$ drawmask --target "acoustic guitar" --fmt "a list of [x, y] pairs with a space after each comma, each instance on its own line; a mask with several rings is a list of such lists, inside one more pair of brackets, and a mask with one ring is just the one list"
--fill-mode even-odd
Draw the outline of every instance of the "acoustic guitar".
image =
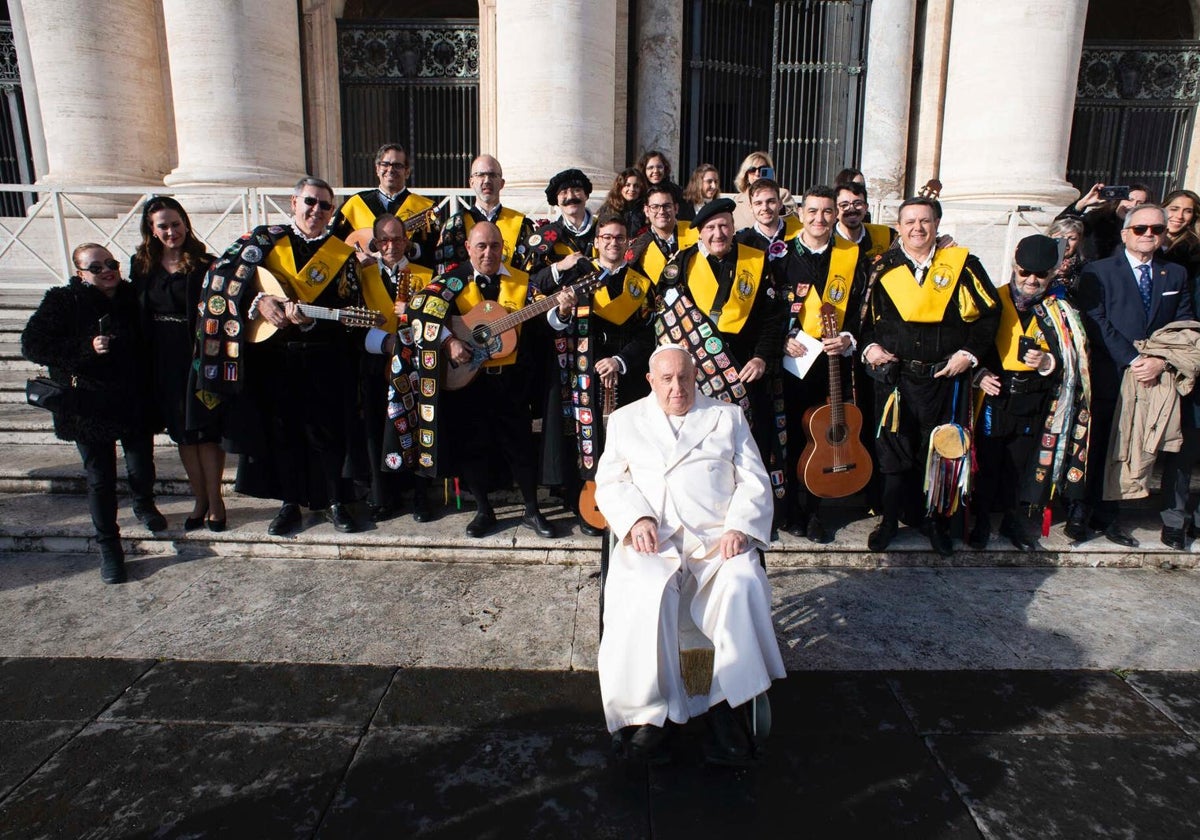
[[[365, 253], [373, 257], [378, 257], [378, 250], [375, 246], [374, 239], [374, 231], [372, 227], [355, 229], [345, 237], [344, 241], [361, 253]], [[436, 208], [431, 208], [427, 210], [409, 217], [402, 220], [406, 233], [410, 235], [416, 231], [421, 230], [434, 231], [439, 223], [439, 218]]]
[[[829, 402], [809, 408], [803, 418], [804, 431], [808, 440], [797, 466], [798, 476], [813, 495], [822, 498], [842, 498], [858, 492], [866, 486], [873, 472], [873, 464], [860, 438], [862, 419], [861, 411], [852, 403], [844, 403], [842, 397], [841, 356], [829, 354]], [[822, 338], [836, 338], [839, 334], [837, 323], [837, 309], [827, 301], [821, 308]]]
[[[595, 497], [596, 485], [595, 480], [589, 480], [584, 483], [579, 495], [577, 510], [581, 519], [591, 527], [599, 529], [607, 528], [607, 521], [597, 506]], [[611, 386], [603, 386], [601, 418], [603, 426], [607, 431], [607, 422], [610, 414], [615, 410], [617, 399], [615, 385]]]
[[[453, 391], [461, 389], [473, 381], [483, 363], [493, 358], [501, 358], [515, 352], [517, 340], [516, 327], [522, 323], [544, 313], [557, 306], [557, 292], [514, 312], [508, 310], [496, 301], [483, 300], [461, 316], [452, 316], [449, 320], [449, 328], [452, 334], [467, 344], [472, 351], [471, 362], [456, 364], [452, 360], [446, 368], [444, 389]], [[608, 271], [589, 274], [569, 288], [582, 300], [604, 281]]]
[[[297, 302], [297, 306], [302, 313], [315, 320], [330, 320], [337, 321], [348, 327], [367, 328], [381, 326], [385, 321], [384, 315], [364, 307], [330, 308]], [[263, 267], [259, 267], [256, 272], [256, 281], [260, 291], [270, 295], [286, 298], [290, 296], [276, 277]], [[257, 343], [267, 340], [280, 329], [261, 316], [248, 322], [247, 336], [250, 343]]]

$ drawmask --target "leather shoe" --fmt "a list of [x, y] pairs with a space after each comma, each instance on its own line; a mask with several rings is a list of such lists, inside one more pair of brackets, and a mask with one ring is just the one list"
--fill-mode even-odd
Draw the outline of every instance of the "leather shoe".
[[873, 552], [880, 552], [885, 550], [896, 536], [898, 532], [898, 523], [894, 520], [885, 517], [881, 520], [880, 524], [873, 529], [868, 538], [867, 545], [869, 550]]
[[415, 522], [424, 523], [435, 521], [438, 517], [429, 506], [427, 500], [420, 496], [414, 498], [413, 513], [413, 518]]
[[582, 534], [593, 537], [603, 536], [605, 529], [593, 526], [581, 518], [578, 524], [579, 529]]
[[124, 554], [123, 549], [119, 541], [102, 543], [100, 547], [101, 555], [101, 577], [103, 582], [107, 584], [118, 584], [123, 583], [127, 580], [124, 562]]
[[743, 707], [731, 708], [725, 700], [710, 708], [706, 716], [708, 720], [710, 737], [704, 748], [705, 759], [708, 763], [729, 766], [747, 766], [753, 762], [753, 753]]
[[948, 531], [942, 529], [937, 522], [927, 518], [921, 527], [922, 533], [926, 535], [929, 540], [931, 548], [942, 557], [949, 557], [954, 555], [953, 541]]
[[817, 515], [810, 516], [805, 529], [805, 536], [810, 542], [825, 544], [832, 541], [831, 537], [824, 527], [823, 524]]
[[134, 510], [135, 518], [149, 530], [152, 532], [164, 531], [168, 525], [167, 520], [153, 503], [147, 507]]
[[985, 550], [990, 539], [991, 530], [990, 523], [990, 517], [986, 515], [980, 515], [976, 519], [967, 540], [968, 545], [973, 549], [978, 550]]
[[1131, 548], [1138, 546], [1138, 542], [1131, 534], [1116, 523], [1111, 523], [1105, 529], [1103, 533], [1105, 538], [1112, 543]]
[[1073, 504], [1070, 509], [1067, 521], [1064, 527], [1064, 533], [1070, 539], [1077, 542], [1082, 542], [1091, 539], [1092, 535], [1086, 523], [1086, 511], [1081, 504]]
[[269, 524], [267, 530], [268, 534], [274, 536], [284, 536], [293, 532], [300, 523], [301, 517], [299, 506], [293, 503], [284, 503], [276, 515]]
[[359, 530], [357, 523], [345, 505], [341, 503], [334, 503], [327, 509], [327, 517], [337, 531], [345, 533], [353, 533]]
[[481, 538], [490, 532], [496, 526], [496, 519], [494, 514], [490, 511], [478, 511], [466, 528], [466, 536], [473, 538]]
[[636, 727], [627, 742], [625, 753], [628, 758], [651, 765], [660, 765], [666, 763], [670, 760], [670, 754], [667, 748], [668, 733], [665, 728], [649, 724]]
[[226, 516], [219, 519], [212, 518], [206, 519], [206, 524], [209, 531], [214, 532], [222, 532], [226, 529], [227, 520]]
[[522, 525], [529, 527], [533, 530], [540, 536], [544, 538], [553, 538], [557, 535], [554, 526], [538, 511], [525, 514], [522, 519]]
[[1015, 547], [1022, 551], [1032, 551], [1040, 549], [1037, 537], [1033, 532], [1028, 518], [1011, 515], [1007, 515], [1002, 518], [999, 530], [1000, 534], [1008, 538]]
[[1186, 541], [1185, 530], [1166, 527], [1163, 526], [1160, 537], [1162, 543], [1167, 547], [1176, 550], [1183, 551], [1186, 547]]
[[395, 516], [398, 511], [397, 506], [389, 504], [372, 504], [368, 506], [368, 511], [371, 521], [375, 523], [383, 522]]
[[198, 516], [185, 518], [184, 523], [184, 531], [190, 531], [197, 530], [204, 526], [208, 512], [207, 506]]

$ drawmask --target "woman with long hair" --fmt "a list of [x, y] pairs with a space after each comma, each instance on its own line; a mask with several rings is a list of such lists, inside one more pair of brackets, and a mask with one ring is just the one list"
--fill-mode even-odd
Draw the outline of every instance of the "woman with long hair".
[[597, 217], [611, 213], [619, 216], [624, 220], [630, 239], [638, 235], [647, 224], [643, 207], [648, 186], [644, 176], [640, 170], [630, 167], [618, 173]]
[[1194, 281], [1200, 272], [1200, 237], [1197, 233], [1197, 216], [1200, 212], [1200, 197], [1195, 192], [1185, 189], [1178, 189], [1169, 193], [1164, 199], [1163, 206], [1167, 214], [1167, 226], [1164, 259], [1181, 265], [1187, 270], [1189, 278]]
[[[680, 207], [679, 218], [684, 218], [685, 203], [682, 199], [682, 190], [678, 184], [673, 181], [671, 164], [663, 151], [652, 149], [643, 153], [634, 165], [643, 175], [646, 181], [648, 190], [649, 186], [664, 185], [671, 190], [676, 202]], [[691, 217], [689, 207], [686, 219]], [[633, 232], [629, 231], [632, 239]]]
[[[143, 330], [150, 353], [153, 405], [178, 449], [194, 499], [193, 511], [185, 520], [185, 530], [195, 530], [206, 524], [211, 531], [225, 530], [226, 512], [221, 490], [225, 459], [217, 416], [190, 393], [187, 384], [197, 333], [198, 308], [203, 278], [214, 259], [195, 235], [185, 209], [173, 198], [156, 195], [144, 204], [141, 222], [142, 240], [131, 261], [130, 275], [140, 308]], [[223, 340], [223, 336], [203, 335], [200, 340]]]
[[685, 204], [689, 205], [693, 215], [697, 211], [707, 203], [720, 196], [720, 177], [717, 168], [712, 164], [704, 163], [694, 169], [683, 194]]

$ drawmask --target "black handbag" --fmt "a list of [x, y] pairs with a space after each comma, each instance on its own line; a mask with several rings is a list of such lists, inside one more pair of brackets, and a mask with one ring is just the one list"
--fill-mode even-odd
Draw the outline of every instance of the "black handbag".
[[40, 376], [27, 380], [26, 388], [26, 397], [28, 404], [54, 412], [65, 410], [72, 403], [75, 390], [73, 386], [61, 383], [47, 377]]

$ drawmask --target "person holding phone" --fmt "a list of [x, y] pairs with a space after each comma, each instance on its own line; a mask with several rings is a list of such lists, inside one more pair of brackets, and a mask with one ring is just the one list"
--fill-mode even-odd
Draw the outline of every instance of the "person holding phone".
[[[735, 199], [733, 218], [735, 232], [754, 225], [755, 217], [749, 193], [750, 186], [761, 177], [777, 181], [773, 160], [766, 151], [753, 151], [744, 159], [734, 180], [738, 194]], [[794, 213], [796, 209], [795, 199], [789, 191], [781, 187], [780, 192], [781, 205], [780, 215], [786, 216]]]
[[1081, 247], [1083, 259], [1089, 261], [1111, 257], [1121, 249], [1122, 239], [1121, 232], [1124, 220], [1129, 212], [1135, 208], [1154, 201], [1150, 188], [1140, 183], [1112, 186], [1097, 182], [1088, 192], [1058, 214], [1056, 219], [1073, 218], [1082, 220], [1084, 224], [1084, 235]]
[[[1086, 465], [1073, 443], [1086, 439], [1090, 413], [1090, 372], [1082, 338], [1084, 329], [1079, 313], [1065, 300], [1066, 290], [1054, 282], [1065, 249], [1063, 241], [1036, 233], [1019, 241], [1010, 282], [996, 291], [1001, 305], [1000, 328], [974, 380], [986, 396], [975, 427], [979, 471], [972, 512], [976, 519], [967, 542], [978, 551], [987, 546], [991, 531], [990, 513], [1000, 511], [1003, 515], [998, 531], [1022, 552], [1038, 549], [1040, 513], [1052, 498], [1082, 499]], [[1066, 406], [1062, 412], [1051, 411], [1052, 406]]]
[[50, 289], [25, 326], [21, 340], [24, 357], [48, 368], [51, 379], [71, 389], [65, 408], [53, 414], [55, 434], [61, 439], [75, 442], [86, 472], [88, 505], [101, 557], [101, 580], [113, 585], [126, 581], [125, 558], [120, 539], [116, 485], [116, 441], [122, 443], [136, 518], [151, 531], [163, 531], [168, 524], [155, 505], [152, 424], [145, 395], [149, 392], [145, 347], [140, 336], [138, 306], [132, 286], [122, 279], [119, 264], [104, 246], [86, 242], [75, 249], [72, 256], [76, 271], [65, 285]]

